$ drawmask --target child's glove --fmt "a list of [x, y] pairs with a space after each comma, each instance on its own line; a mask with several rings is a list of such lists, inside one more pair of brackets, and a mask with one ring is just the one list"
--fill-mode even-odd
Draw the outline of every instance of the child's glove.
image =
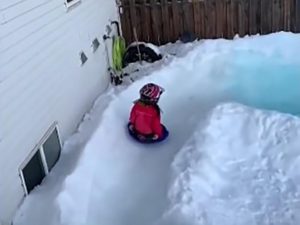
[[134, 128], [132, 124], [130, 124], [129, 127], [129, 128], [132, 132]]
[[156, 140], [160, 137], [156, 134], [155, 134], [152, 139], [155, 140]]

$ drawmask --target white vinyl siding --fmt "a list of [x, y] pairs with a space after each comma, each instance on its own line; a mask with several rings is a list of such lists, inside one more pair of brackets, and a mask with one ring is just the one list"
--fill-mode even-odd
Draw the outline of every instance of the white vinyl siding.
[[[18, 171], [19, 166], [34, 148], [54, 121], [58, 122], [62, 142], [75, 130], [83, 115], [91, 106], [96, 97], [105, 90], [109, 82], [104, 44], [102, 40], [106, 25], [110, 24], [110, 20], [118, 20], [117, 9], [114, 1], [100, 0], [83, 0], [68, 10], [65, 4], [65, 0], [1, 0], [0, 9], [0, 163], [1, 167], [0, 180], [0, 221], [10, 221], [17, 207], [20, 203], [24, 195]], [[99, 48], [94, 53], [91, 44], [96, 37], [100, 43]], [[85, 64], [81, 66], [80, 55], [81, 50], [87, 55], [88, 59]]]

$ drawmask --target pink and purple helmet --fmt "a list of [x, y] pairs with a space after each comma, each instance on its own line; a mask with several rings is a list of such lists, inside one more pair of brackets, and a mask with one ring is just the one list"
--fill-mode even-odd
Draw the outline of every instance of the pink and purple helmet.
[[150, 101], [153, 102], [157, 102], [159, 99], [161, 95], [164, 91], [164, 89], [158, 85], [157, 85], [153, 83], [149, 83], [145, 85], [140, 89], [140, 95], [142, 100]]

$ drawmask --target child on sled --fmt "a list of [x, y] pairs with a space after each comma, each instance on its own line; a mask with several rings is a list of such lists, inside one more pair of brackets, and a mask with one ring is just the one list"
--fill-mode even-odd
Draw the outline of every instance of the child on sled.
[[131, 110], [130, 115], [128, 126], [130, 132], [132, 136], [133, 136], [138, 140], [144, 142], [156, 142], [164, 140], [168, 136], [168, 132], [166, 128], [161, 123], [161, 111], [159, 105], [158, 107], [158, 102], [162, 93], [165, 92], [163, 88], [153, 83], [149, 83], [145, 85], [140, 89], [140, 98], [134, 102], [134, 105]]

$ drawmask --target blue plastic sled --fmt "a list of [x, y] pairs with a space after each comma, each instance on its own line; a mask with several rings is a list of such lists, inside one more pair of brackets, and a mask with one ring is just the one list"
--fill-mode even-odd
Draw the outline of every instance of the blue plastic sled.
[[164, 125], [162, 125], [163, 127], [163, 135], [160, 139], [154, 140], [150, 137], [147, 137], [139, 135], [135, 132], [130, 129], [129, 130], [130, 123], [128, 123], [127, 126], [128, 131], [131, 137], [132, 137], [137, 141], [141, 143], [149, 144], [162, 142], [163, 141], [169, 136], [169, 132], [168, 131]]

